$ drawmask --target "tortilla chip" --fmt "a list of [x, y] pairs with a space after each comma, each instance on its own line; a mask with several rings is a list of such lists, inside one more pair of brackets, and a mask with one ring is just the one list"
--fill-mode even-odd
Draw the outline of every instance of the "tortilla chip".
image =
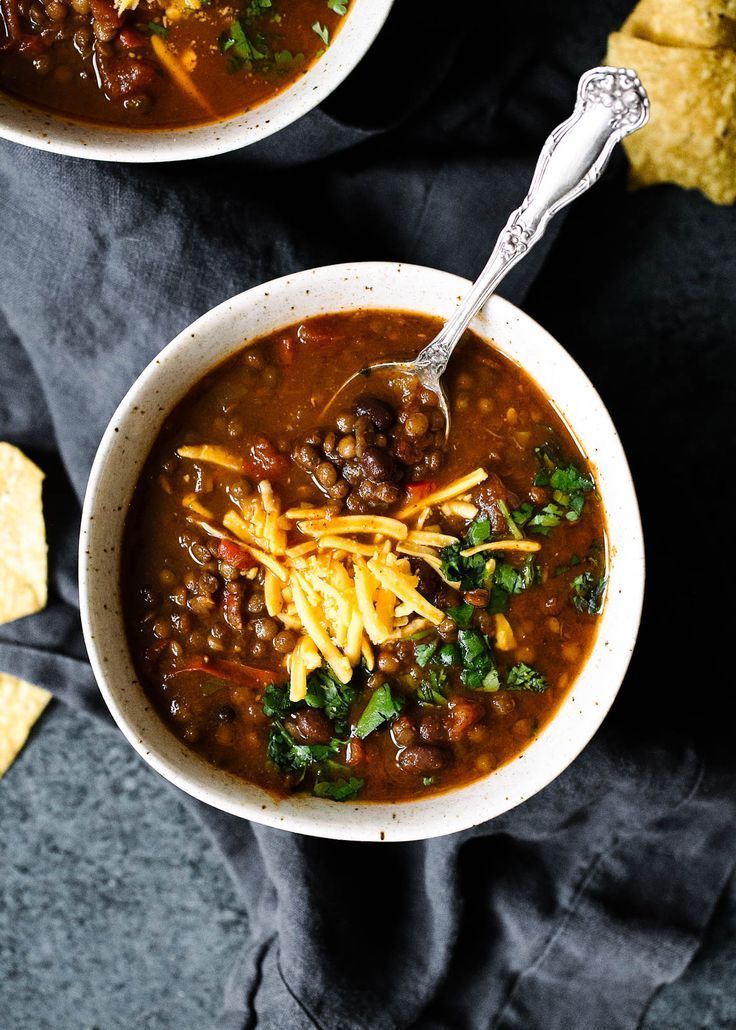
[[625, 139], [623, 143], [631, 164], [633, 186], [669, 182], [700, 190], [715, 203], [732, 204], [736, 198], [736, 53], [729, 50], [705, 50], [666, 47], [619, 33], [613, 33], [609, 38], [607, 64], [635, 68], [651, 100], [651, 118], [649, 124]]
[[736, 47], [736, 0], [641, 0], [622, 27], [622, 33], [663, 45], [679, 47]]
[[6, 772], [23, 747], [33, 726], [47, 705], [51, 695], [46, 691], [7, 674], [0, 672], [0, 778]]
[[0, 581], [0, 624], [31, 614], [43, 608], [47, 600], [47, 552], [41, 493], [43, 473], [15, 447], [7, 443], [0, 443]]

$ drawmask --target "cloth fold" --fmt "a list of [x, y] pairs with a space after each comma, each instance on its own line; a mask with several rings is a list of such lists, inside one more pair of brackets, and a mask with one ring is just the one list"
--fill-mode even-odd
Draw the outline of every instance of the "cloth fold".
[[[734, 218], [693, 196], [666, 189], [628, 197], [620, 157], [602, 183], [553, 228], [501, 291], [549, 326], [592, 374], [623, 430], [640, 486], [654, 569], [641, 645], [619, 701], [594, 741], [561, 777], [521, 807], [471, 831], [424, 843], [379, 846], [320, 841], [248, 824], [190, 800], [203, 826], [217, 844], [248, 911], [248, 931], [230, 977], [219, 1023], [221, 1027], [424, 1028], [635, 1027], [657, 989], [680, 975], [694, 953], [736, 858], [732, 833], [736, 804], [708, 716], [711, 684], [706, 675], [698, 698], [695, 660], [684, 661], [670, 638], [683, 613], [676, 600], [706, 577], [667, 558], [683, 551], [683, 532], [711, 516], [704, 499], [682, 512], [686, 487], [705, 494], [720, 470], [709, 436], [728, 431], [705, 397], [693, 399], [688, 332], [700, 342], [696, 388], [726, 401], [715, 360], [732, 367], [736, 301], [723, 290], [736, 270]], [[305, 267], [349, 259], [398, 259], [432, 265], [472, 277], [482, 268], [497, 231], [527, 190], [540, 145], [551, 128], [569, 114], [579, 73], [598, 62], [609, 29], [624, 20], [627, 4], [474, 5], [462, 19], [437, 0], [397, 0], [388, 24], [364, 62], [321, 108], [262, 144], [210, 161], [155, 167], [98, 165], [0, 144], [0, 437], [20, 445], [44, 469], [51, 566], [49, 607], [37, 615], [0, 628], [0, 667], [48, 688], [67, 704], [107, 717], [84, 655], [76, 587], [76, 541], [81, 501], [97, 443], [118, 401], [150, 358], [194, 317], [250, 285]], [[726, 587], [708, 573], [709, 611], [726, 602]], [[693, 413], [685, 431], [679, 414], [687, 397]]]

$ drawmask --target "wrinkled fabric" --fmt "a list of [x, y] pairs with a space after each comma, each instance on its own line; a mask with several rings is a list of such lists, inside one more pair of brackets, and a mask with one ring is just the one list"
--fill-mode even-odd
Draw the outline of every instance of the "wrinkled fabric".
[[[500, 291], [550, 328], [593, 378], [623, 435], [642, 505], [648, 552], [649, 581], [640, 644], [619, 699], [595, 740], [556, 781], [521, 807], [472, 830], [424, 843], [376, 845], [322, 841], [253, 825], [191, 801], [205, 829], [216, 841], [249, 914], [248, 933], [234, 962], [218, 1023], [221, 1028], [494, 1028], [498, 1030], [636, 1027], [656, 992], [687, 968], [735, 862], [730, 656], [723, 646], [731, 574], [718, 537], [731, 464], [736, 270], [736, 214], [671, 186], [627, 194], [624, 161], [618, 154], [604, 180], [561, 218]], [[399, 259], [475, 276], [510, 210], [524, 197], [542, 139], [571, 110], [578, 74], [599, 62], [607, 32], [626, 17], [625, 2], [513, 5], [469, 4], [462, 20], [436, 0], [398, 0], [372, 52], [321, 108], [265, 142], [217, 159], [167, 166], [112, 166], [68, 159], [0, 142], [0, 437], [18, 445], [42, 466], [50, 551], [49, 605], [44, 612], [0, 628], [0, 667], [49, 688], [64, 702], [107, 717], [86, 659], [79, 622], [76, 551], [81, 500], [97, 443], [118, 401], [151, 358], [194, 317], [248, 286], [303, 268], [344, 260]]]

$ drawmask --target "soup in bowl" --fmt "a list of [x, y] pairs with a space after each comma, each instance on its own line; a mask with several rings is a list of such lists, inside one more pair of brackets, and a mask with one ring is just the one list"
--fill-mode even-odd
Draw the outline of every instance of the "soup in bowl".
[[0, 135], [39, 148], [103, 160], [164, 161], [221, 153], [257, 141], [290, 123], [323, 100], [362, 58], [387, 16], [392, 0], [252, 0], [236, 6], [199, 0], [0, 0]]
[[459, 347], [447, 372], [450, 433], [433, 394], [407, 378], [362, 377], [329, 406], [334, 391], [354, 372], [377, 360], [413, 356], [434, 334], [468, 284], [442, 273], [406, 266], [371, 264], [314, 270], [251, 290], [208, 314], [173, 342], [140, 378], [111, 421], [96, 460], [85, 505], [80, 568], [85, 629], [93, 667], [115, 719], [151, 764], [192, 794], [231, 812], [301, 832], [360, 839], [409, 839], [446, 833], [487, 819], [534, 793], [569, 763], [595, 730], [617, 691], [635, 640], [643, 581], [643, 558], [636, 502], [623, 453], [600, 400], [577, 366], [534, 322], [494, 297]]

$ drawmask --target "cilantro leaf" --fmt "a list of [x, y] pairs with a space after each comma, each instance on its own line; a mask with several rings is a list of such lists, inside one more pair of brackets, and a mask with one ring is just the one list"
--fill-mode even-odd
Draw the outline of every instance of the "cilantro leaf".
[[294, 740], [285, 728], [283, 722], [279, 719], [275, 719], [270, 730], [267, 747], [267, 758], [275, 764], [282, 773], [297, 773], [302, 777], [309, 766], [325, 760], [337, 751], [341, 745], [342, 741], [334, 739], [327, 745], [318, 744], [308, 745], [299, 743]]
[[355, 728], [355, 734], [359, 739], [363, 739], [385, 722], [390, 720], [400, 713], [404, 701], [400, 698], [394, 698], [389, 685], [385, 684], [375, 690], [361, 715]]
[[520, 527], [525, 526], [534, 513], [534, 506], [528, 501], [523, 503], [512, 512], [512, 518], [516, 525]]
[[221, 34], [219, 42], [221, 52], [228, 55], [230, 71], [236, 71], [252, 61], [264, 60], [269, 56], [267, 47], [262, 37], [258, 37], [258, 46], [247, 37], [240, 21], [235, 19], [226, 31]]
[[434, 655], [438, 647], [438, 642], [436, 641], [432, 643], [415, 645], [415, 660], [420, 667], [425, 667]]
[[452, 582], [459, 582], [462, 590], [476, 589], [483, 586], [486, 578], [486, 566], [487, 558], [482, 552], [468, 557], [459, 553], [468, 546], [462, 541], [440, 550], [440, 556], [442, 561], [441, 572], [446, 579]]
[[538, 533], [545, 536], [549, 535], [550, 529], [559, 526], [562, 520], [564, 513], [563, 509], [557, 504], [550, 502], [529, 520], [528, 527], [531, 531]]
[[344, 16], [347, 12], [348, 0], [327, 0], [327, 4], [328, 8], [340, 16]]
[[522, 539], [523, 535], [518, 525], [512, 516], [507, 504], [504, 500], [498, 498], [497, 505], [506, 521], [508, 529], [512, 537], [517, 540]]
[[148, 23], [148, 28], [151, 33], [159, 36], [165, 40], [169, 34], [169, 29], [159, 23], [153, 21]]
[[329, 45], [330, 38], [329, 29], [325, 26], [321, 25], [319, 21], [316, 21], [311, 27], [313, 31], [317, 34], [325, 46]]
[[275, 718], [282, 719], [287, 715], [290, 710], [291, 706], [288, 689], [286, 685], [269, 684], [265, 689], [262, 699], [262, 708], [265, 715], [270, 718]]
[[347, 779], [342, 778], [335, 780], [321, 780], [316, 783], [313, 789], [313, 795], [320, 798], [325, 798], [340, 802], [354, 798], [362, 788], [364, 784], [363, 780], [355, 777], [351, 777]]
[[587, 571], [580, 574], [573, 579], [571, 585], [573, 605], [580, 614], [598, 615], [602, 609], [607, 580], [605, 576], [597, 581], [591, 572]]
[[446, 613], [456, 624], [460, 628], [468, 628], [471, 624], [474, 611], [474, 606], [468, 603], [463, 603], [457, 606], [448, 608]]
[[461, 663], [461, 654], [459, 646], [454, 643], [448, 643], [443, 646], [437, 654], [436, 659], [440, 664], [445, 666], [458, 665]]
[[463, 666], [461, 680], [464, 685], [473, 689], [495, 692], [500, 688], [500, 679], [488, 638], [476, 630], [461, 630], [458, 634], [458, 642], [460, 649]]
[[594, 481], [591, 475], [578, 469], [573, 463], [565, 467], [559, 466], [550, 474], [549, 485], [554, 489], [569, 494], [589, 492], [594, 489]]
[[508, 690], [525, 691], [539, 693], [546, 691], [549, 685], [543, 676], [530, 666], [522, 662], [517, 664], [510, 669], [507, 676], [506, 685]]
[[310, 707], [324, 709], [325, 713], [335, 724], [335, 731], [341, 735], [347, 732], [348, 724], [348, 715], [350, 707], [357, 694], [350, 684], [342, 684], [335, 676], [330, 667], [323, 667], [311, 673], [307, 679], [307, 693], [304, 700]]
[[527, 555], [518, 568], [504, 562], [497, 563], [493, 576], [494, 584], [509, 594], [520, 594], [539, 580], [539, 570], [531, 555]]
[[272, 0], [250, 0], [245, 10], [245, 15], [246, 19], [253, 19], [263, 15], [272, 8]]
[[417, 688], [417, 695], [419, 700], [422, 705], [447, 705], [448, 701], [445, 695], [444, 690], [447, 678], [447, 674], [444, 669], [431, 669], [426, 677], [421, 680]]
[[288, 50], [275, 51], [273, 57], [275, 65], [277, 69], [285, 70], [293, 65], [304, 61], [304, 53], [298, 53], [294, 55]]
[[489, 518], [485, 517], [474, 521], [469, 528], [466, 536], [467, 546], [472, 547], [477, 546], [486, 542], [491, 538], [491, 526]]

